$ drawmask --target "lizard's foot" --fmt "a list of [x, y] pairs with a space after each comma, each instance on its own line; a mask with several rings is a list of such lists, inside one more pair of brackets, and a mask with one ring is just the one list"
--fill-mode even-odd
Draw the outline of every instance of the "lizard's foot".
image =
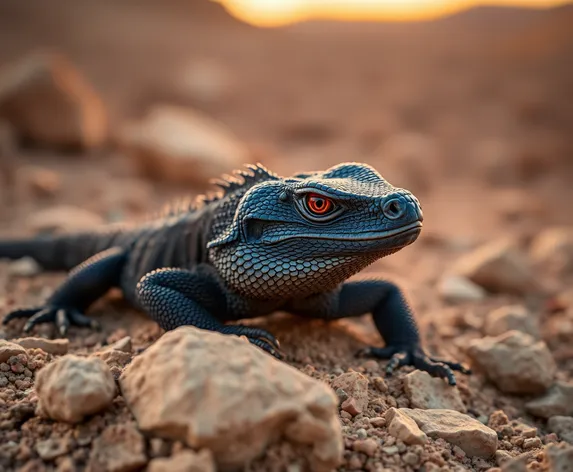
[[245, 336], [249, 341], [251, 343], [261, 348], [278, 359], [284, 359], [284, 354], [281, 352], [279, 343], [275, 336], [263, 329], [240, 325], [227, 325], [221, 331], [220, 333], [241, 336]]
[[51, 322], [55, 323], [58, 330], [61, 336], [65, 336], [68, 330], [70, 325], [82, 327], [90, 327], [94, 329], [100, 329], [99, 323], [74, 309], [48, 305], [34, 308], [16, 310], [9, 313], [3, 320], [4, 325], [14, 319], [23, 318], [29, 318], [22, 330], [27, 333], [31, 331], [35, 325], [40, 323]]
[[449, 384], [453, 386], [457, 384], [453, 371], [458, 371], [467, 375], [471, 374], [471, 370], [458, 363], [451, 362], [431, 357], [425, 354], [421, 347], [415, 345], [413, 346], [390, 346], [382, 348], [374, 347], [369, 347], [358, 352], [357, 355], [372, 356], [381, 359], [390, 359], [386, 369], [386, 373], [389, 377], [394, 372], [396, 368], [407, 365], [411, 365], [420, 370], [425, 371], [434, 376], [447, 379]]

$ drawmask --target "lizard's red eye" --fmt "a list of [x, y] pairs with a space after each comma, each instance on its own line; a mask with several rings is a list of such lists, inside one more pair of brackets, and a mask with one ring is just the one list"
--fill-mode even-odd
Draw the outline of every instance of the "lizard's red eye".
[[332, 200], [321, 195], [315, 194], [308, 194], [306, 197], [306, 203], [308, 208], [313, 214], [320, 215], [324, 215], [330, 212], [335, 206]]

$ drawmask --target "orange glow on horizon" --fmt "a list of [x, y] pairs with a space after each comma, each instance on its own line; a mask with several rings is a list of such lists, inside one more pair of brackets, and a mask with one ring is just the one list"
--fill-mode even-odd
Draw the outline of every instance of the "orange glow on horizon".
[[534, 8], [547, 8], [569, 3], [563, 0], [499, 0], [495, 1], [463, 0], [215, 0], [224, 5], [233, 15], [242, 20], [257, 26], [267, 27], [280, 26], [299, 21], [318, 19], [329, 20], [358, 21], [416, 21], [430, 19], [454, 13], [475, 6], [483, 5], [518, 6]]

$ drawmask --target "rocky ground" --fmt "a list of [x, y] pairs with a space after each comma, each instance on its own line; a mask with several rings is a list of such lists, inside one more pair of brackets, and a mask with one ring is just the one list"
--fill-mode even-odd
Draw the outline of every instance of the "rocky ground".
[[[88, 228], [103, 222], [142, 218], [176, 196], [201, 193], [207, 178], [256, 159], [282, 175], [354, 160], [370, 163], [396, 184], [416, 192], [424, 208], [425, 228], [416, 244], [368, 268], [358, 278], [384, 276], [401, 284], [413, 306], [427, 347], [434, 355], [471, 364], [472, 376], [459, 375], [457, 388], [407, 366], [387, 379], [382, 362], [354, 356], [362, 346], [381, 343], [369, 317], [332, 323], [301, 320], [284, 313], [252, 322], [276, 334], [289, 358], [282, 364], [241, 340], [186, 328], [167, 334], [113, 293], [93, 306], [89, 314], [103, 325], [100, 331], [74, 327], [60, 340], [51, 325], [39, 325], [29, 336], [22, 333], [23, 321], [14, 321], [0, 330], [0, 469], [9, 471], [262, 470], [474, 471], [571, 470], [573, 445], [573, 184], [573, 71], [572, 8], [544, 12], [481, 9], [433, 23], [414, 25], [339, 25], [312, 23], [275, 30], [257, 30], [234, 21], [219, 8], [200, 2], [170, 2], [171, 9], [146, 1], [120, 7], [105, 0], [88, 6], [65, 0], [49, 10], [7, 0], [0, 7], [0, 59], [6, 66], [0, 75], [0, 161], [4, 179], [0, 217], [2, 236]], [[17, 306], [37, 305], [62, 281], [66, 274], [40, 274], [32, 261], [0, 262], [0, 317]], [[46, 44], [59, 54], [38, 54]]]

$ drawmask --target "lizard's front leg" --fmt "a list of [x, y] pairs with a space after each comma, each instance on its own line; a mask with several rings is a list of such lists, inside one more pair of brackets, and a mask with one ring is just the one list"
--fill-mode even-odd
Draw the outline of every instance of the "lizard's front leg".
[[466, 374], [471, 372], [459, 363], [441, 360], [428, 356], [422, 348], [417, 325], [412, 312], [401, 291], [395, 284], [381, 280], [371, 280], [345, 283], [339, 291], [298, 302], [293, 306], [293, 312], [306, 316], [332, 320], [360, 316], [371, 312], [376, 327], [386, 344], [384, 348], [368, 347], [359, 353], [383, 359], [390, 359], [386, 369], [388, 376], [399, 366], [411, 365], [432, 375], [448, 379], [449, 385], [455, 385], [456, 381], [453, 371], [459, 371]]
[[176, 268], [163, 268], [151, 272], [143, 277], [137, 285], [137, 291], [138, 301], [142, 308], [165, 330], [172, 330], [180, 326], [192, 325], [198, 328], [231, 335], [244, 336], [252, 343], [278, 358], [282, 358], [278, 342], [272, 334], [260, 328], [238, 325], [225, 325], [221, 320], [225, 320], [228, 307], [224, 288], [218, 280], [207, 270], [199, 269], [192, 271]]
[[54, 322], [60, 334], [65, 337], [70, 325], [98, 328], [100, 324], [84, 315], [84, 311], [93, 303], [113, 287], [118, 287], [121, 272], [126, 260], [126, 251], [118, 247], [103, 251], [93, 256], [72, 270], [65, 281], [49, 298], [43, 306], [11, 311], [3, 320], [3, 325], [16, 318], [29, 318], [24, 327], [24, 332], [29, 332], [37, 323]]

